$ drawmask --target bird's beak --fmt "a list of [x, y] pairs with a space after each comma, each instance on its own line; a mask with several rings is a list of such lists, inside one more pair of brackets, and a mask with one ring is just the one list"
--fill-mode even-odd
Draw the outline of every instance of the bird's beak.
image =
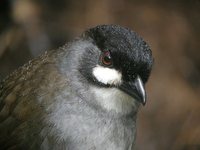
[[139, 76], [137, 76], [137, 77], [134, 81], [130, 82], [123, 82], [119, 87], [120, 89], [131, 96], [135, 99], [140, 102], [144, 105], [145, 105], [146, 101], [146, 93], [143, 82]]

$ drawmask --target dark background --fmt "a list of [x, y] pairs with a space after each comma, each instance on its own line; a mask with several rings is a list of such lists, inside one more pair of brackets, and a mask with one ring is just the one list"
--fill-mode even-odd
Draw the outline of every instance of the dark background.
[[155, 63], [150, 80], [147, 84], [148, 97], [148, 101], [145, 107], [142, 107], [138, 117], [138, 129], [136, 145], [136, 150], [195, 150], [200, 149], [200, 47], [200, 0], [176, 0], [172, 1], [160, 0], [103, 0], [99, 1], [91, 0], [62, 0], [58, 1], [54, 0], [0, 0], [0, 80], [17, 68], [29, 60], [48, 50], [54, 49], [62, 45], [68, 41], [81, 34], [85, 29], [101, 24], [117, 24], [131, 28], [137, 32], [148, 42], [152, 49], [155, 59]]

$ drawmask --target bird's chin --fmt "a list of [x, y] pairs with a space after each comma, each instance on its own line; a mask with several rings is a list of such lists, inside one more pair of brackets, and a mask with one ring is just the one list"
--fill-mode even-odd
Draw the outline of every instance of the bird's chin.
[[138, 100], [137, 102], [133, 97], [132, 97], [126, 93], [115, 87], [108, 87], [110, 88], [102, 87], [94, 87], [94, 85], [91, 89], [91, 92], [94, 94], [95, 98], [100, 106], [104, 109], [108, 111], [113, 111], [117, 113], [128, 114], [134, 111], [135, 110], [136, 112], [139, 106]]

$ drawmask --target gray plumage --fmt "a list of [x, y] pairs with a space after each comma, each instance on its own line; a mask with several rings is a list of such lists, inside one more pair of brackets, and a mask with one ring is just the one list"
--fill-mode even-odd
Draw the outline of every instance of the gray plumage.
[[[71, 42], [56, 50], [50, 51], [26, 64], [10, 75], [1, 83], [0, 92], [0, 146], [2, 150], [9, 149], [28, 149], [33, 150], [37, 149], [50, 150], [131, 150], [134, 144], [136, 131], [136, 117], [140, 104], [140, 100], [119, 88], [121, 85], [115, 85], [100, 83], [92, 73], [92, 69], [98, 65], [103, 65], [99, 63], [101, 54], [106, 49], [108, 48], [113, 58], [113, 65], [107, 68], [121, 70], [124, 83], [136, 80], [136, 76], [139, 74], [145, 84], [151, 71], [152, 61], [151, 51], [146, 43], [135, 33], [128, 29], [113, 25], [105, 25], [96, 27], [86, 31], [83, 35]], [[116, 99], [116, 105], [120, 109], [116, 109], [110, 103]], [[120, 52], [121, 55], [116, 54]]]

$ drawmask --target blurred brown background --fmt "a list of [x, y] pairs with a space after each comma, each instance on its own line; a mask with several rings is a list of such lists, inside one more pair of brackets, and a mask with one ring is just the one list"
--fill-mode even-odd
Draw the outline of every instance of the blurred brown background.
[[148, 101], [146, 106], [141, 109], [138, 119], [138, 132], [136, 144], [136, 150], [195, 150], [200, 149], [200, 47], [200, 0], [176, 0], [172, 1], [158, 0], [103, 0], [99, 1], [91, 0], [62, 0], [58, 1], [52, 0], [0, 0], [0, 80], [17, 68], [32, 58], [37, 56], [46, 50], [51, 50], [63, 45], [66, 42], [78, 35], [87, 28], [95, 26], [98, 24], [117, 24], [131, 28], [140, 34], [151, 46], [155, 59], [155, 63], [151, 77], [147, 85], [148, 95]]

